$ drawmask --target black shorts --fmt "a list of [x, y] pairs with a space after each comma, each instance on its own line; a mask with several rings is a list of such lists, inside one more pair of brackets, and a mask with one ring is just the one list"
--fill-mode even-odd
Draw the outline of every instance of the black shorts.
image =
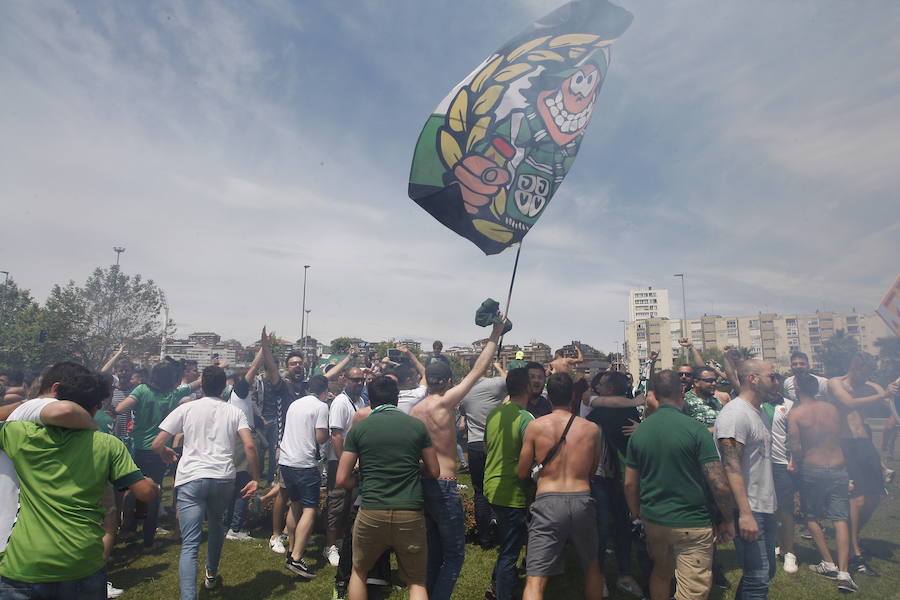
[[850, 438], [840, 440], [846, 467], [849, 478], [853, 483], [853, 489], [850, 497], [867, 496], [880, 496], [885, 495], [884, 482], [880, 457], [870, 438]]

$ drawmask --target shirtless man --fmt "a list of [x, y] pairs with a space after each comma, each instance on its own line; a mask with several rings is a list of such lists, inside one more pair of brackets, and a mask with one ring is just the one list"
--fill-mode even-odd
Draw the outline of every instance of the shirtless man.
[[574, 370], [575, 365], [582, 363], [584, 359], [580, 347], [576, 346], [576, 357], [574, 358], [564, 356], [562, 350], [556, 350], [554, 358], [548, 365], [548, 374], [559, 373], [572, 374]]
[[[596, 510], [590, 491], [590, 477], [596, 470], [600, 460], [600, 429], [594, 424], [572, 413], [570, 409], [573, 383], [567, 373], [555, 373], [548, 379], [547, 392], [553, 408], [552, 413], [527, 424], [519, 460], [518, 474], [520, 479], [529, 479], [534, 462], [543, 465], [537, 480], [536, 498], [532, 504], [526, 557], [527, 577], [523, 600], [538, 600], [542, 598], [549, 577], [563, 572], [566, 541], [571, 541], [575, 547], [585, 574], [585, 599], [602, 600], [603, 576], [599, 566]], [[570, 422], [566, 437], [552, 457], [549, 452], [560, 440]]]
[[871, 435], [860, 409], [866, 406], [885, 401], [890, 396], [898, 392], [898, 384], [891, 384], [886, 392], [881, 386], [868, 380], [874, 373], [876, 365], [874, 357], [861, 351], [853, 357], [848, 374], [828, 380], [828, 391], [840, 414], [840, 430], [841, 444], [849, 478], [854, 482], [850, 503], [850, 529], [852, 554], [851, 567], [857, 573], [872, 574], [872, 570], [864, 560], [859, 543], [861, 531], [878, 506], [884, 493], [884, 486], [880, 458], [872, 442]]
[[423, 488], [428, 539], [428, 563], [427, 586], [428, 597], [434, 600], [449, 600], [464, 561], [465, 543], [465, 523], [456, 480], [456, 430], [455, 411], [462, 400], [490, 366], [506, 321], [501, 319], [493, 327], [490, 337], [470, 372], [456, 386], [452, 386], [452, 371], [447, 363], [440, 361], [431, 362], [425, 370], [427, 393], [424, 399], [413, 407], [408, 414], [424, 422], [437, 454], [441, 473], [437, 479], [423, 479]]
[[[809, 566], [815, 573], [837, 580], [839, 590], [852, 593], [859, 590], [848, 573], [850, 540], [848, 522], [849, 518], [848, 477], [839, 440], [840, 420], [837, 408], [833, 404], [820, 400], [819, 381], [813, 374], [806, 373], [795, 375], [792, 389], [798, 401], [787, 415], [792, 454], [788, 469], [792, 471], [799, 470], [801, 475], [800, 488], [802, 512], [806, 517], [808, 526], [823, 560], [818, 564]], [[838, 552], [838, 564], [835, 565], [818, 520], [833, 520]]]

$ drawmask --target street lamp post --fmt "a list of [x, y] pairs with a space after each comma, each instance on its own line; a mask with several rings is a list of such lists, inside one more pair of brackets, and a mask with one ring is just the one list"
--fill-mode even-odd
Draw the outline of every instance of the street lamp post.
[[[677, 277], [681, 279], [682, 297], [683, 318], [682, 322], [681, 331], [681, 337], [689, 337], [687, 329], [686, 302], [685, 288], [684, 273], [680, 273], [678, 274], [673, 274], [673, 277]], [[687, 350], [683, 349], [686, 357], [687, 354]]]
[[303, 340], [305, 333], [305, 323], [306, 315], [308, 311], [306, 311], [306, 296], [307, 276], [307, 272], [310, 265], [304, 265], [303, 289], [302, 294], [301, 319], [301, 345], [305, 347]]
[[120, 261], [120, 255], [127, 249], [124, 247], [118, 246], [114, 246], [113, 249], [116, 253], [116, 266], [118, 266]]
[[302, 339], [302, 343], [304, 354], [306, 354], [308, 347], [308, 331], [310, 319], [309, 314], [311, 311], [311, 309], [305, 309], [306, 323], [306, 332]]
[[627, 371], [627, 367], [628, 361], [627, 359], [628, 353], [626, 320], [618, 320], [623, 326], [623, 338], [622, 353], [623, 355], [622, 360], [626, 366], [625, 370]]

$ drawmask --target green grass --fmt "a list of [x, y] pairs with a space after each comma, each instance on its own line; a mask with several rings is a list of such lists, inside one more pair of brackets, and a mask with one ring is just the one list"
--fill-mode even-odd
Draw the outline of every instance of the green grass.
[[[313, 581], [303, 581], [284, 568], [284, 557], [270, 551], [267, 544], [268, 528], [264, 520], [253, 531], [254, 542], [226, 541], [219, 571], [224, 577], [224, 588], [213, 591], [200, 590], [200, 598], [243, 600], [277, 598], [331, 599], [335, 569], [321, 556], [322, 536], [316, 536], [316, 545], [307, 552], [307, 560], [318, 573]], [[123, 599], [169, 599], [178, 597], [178, 559], [180, 547], [174, 534], [159, 537], [158, 547], [146, 554], [138, 545], [116, 545], [110, 570], [110, 578], [114, 585], [127, 589]], [[861, 592], [854, 597], [861, 599], [900, 599], [900, 501], [898, 497], [898, 483], [889, 485], [889, 494], [864, 532], [864, 545], [877, 555], [872, 564], [882, 577], [855, 577]], [[770, 590], [770, 598], [777, 600], [820, 600], [837, 597], [838, 593], [833, 583], [811, 573], [806, 566], [819, 560], [811, 542], [800, 538], [798, 532], [796, 553], [801, 563], [800, 572], [788, 576], [779, 568]], [[496, 551], [483, 551], [476, 546], [467, 545], [465, 564], [457, 584], [454, 598], [465, 600], [481, 600], [496, 558]], [[557, 600], [582, 597], [582, 577], [574, 561], [570, 556], [566, 574], [549, 581], [546, 597]], [[715, 589], [709, 597], [718, 600], [731, 600], [740, 577], [733, 546], [729, 544], [719, 550], [733, 588], [727, 591]], [[614, 591], [615, 559], [607, 554], [605, 570], [613, 599], [634, 598]], [[391, 594], [390, 599], [407, 598], [405, 591], [401, 589]], [[163, 518], [162, 527], [174, 530], [174, 522]], [[202, 545], [200, 557], [200, 572], [206, 552]], [[892, 468], [900, 468], [900, 460], [887, 463]], [[471, 488], [463, 492], [471, 496]], [[464, 476], [461, 483], [470, 483]]]

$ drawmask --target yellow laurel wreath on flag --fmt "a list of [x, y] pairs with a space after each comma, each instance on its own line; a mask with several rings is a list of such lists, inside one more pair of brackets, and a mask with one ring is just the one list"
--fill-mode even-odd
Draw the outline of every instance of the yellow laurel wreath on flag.
[[[564, 62], [581, 58], [585, 53], [611, 44], [614, 40], [602, 40], [599, 35], [571, 33], [555, 36], [543, 36], [525, 42], [506, 55], [499, 55], [492, 59], [475, 75], [470, 83], [461, 87], [449, 105], [444, 124], [438, 130], [438, 148], [441, 159], [448, 171], [452, 171], [475, 144], [482, 140], [493, 125], [495, 107], [502, 97], [510, 82], [525, 76], [546, 62]], [[512, 239], [512, 231], [499, 224], [481, 219], [474, 219], [473, 224], [481, 233], [494, 240], [505, 243]], [[491, 205], [492, 212], [498, 220], [505, 210], [507, 192], [502, 188]]]

